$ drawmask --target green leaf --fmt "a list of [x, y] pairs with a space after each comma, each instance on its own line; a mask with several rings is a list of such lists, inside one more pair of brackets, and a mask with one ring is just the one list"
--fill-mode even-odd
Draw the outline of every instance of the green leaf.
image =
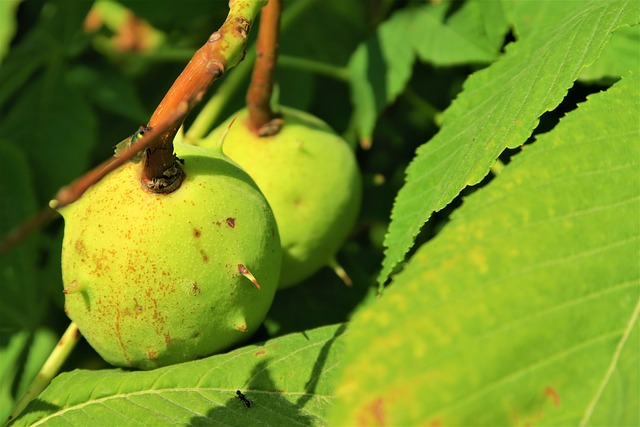
[[490, 184], [468, 197], [439, 235], [421, 247], [378, 302], [356, 314], [349, 328], [342, 380], [336, 391], [337, 400], [330, 417], [331, 424], [349, 425], [637, 425], [640, 421], [637, 409], [640, 343], [637, 339], [640, 304], [640, 154], [638, 118], [640, 114], [640, 78], [626, 78], [606, 92], [596, 94], [562, 119], [552, 132], [539, 136], [536, 142], [525, 149]]
[[349, 62], [348, 69], [357, 126], [360, 137], [370, 143], [373, 131], [378, 114], [402, 92], [410, 77], [415, 56], [412, 46], [406, 40], [405, 29], [411, 25], [412, 13], [400, 12], [395, 14], [381, 25], [375, 35], [356, 49]]
[[544, 26], [529, 37], [511, 45], [506, 54], [488, 68], [472, 75], [466, 82], [462, 93], [444, 114], [442, 130], [429, 142], [418, 148], [416, 156], [408, 168], [406, 182], [396, 198], [388, 233], [385, 239], [386, 250], [379, 282], [384, 283], [392, 270], [404, 257], [422, 226], [434, 212], [444, 208], [464, 187], [478, 183], [485, 177], [494, 161], [506, 147], [514, 148], [524, 143], [538, 123], [540, 117], [544, 112], [552, 110], [559, 104], [583, 68], [596, 60], [615, 29], [637, 21], [640, 14], [640, 3], [633, 1], [594, 1], [589, 3], [578, 3], [577, 9], [568, 15], [553, 21], [554, 25]]
[[82, 66], [78, 66], [70, 71], [69, 80], [75, 85], [82, 87], [83, 90], [92, 101], [104, 109], [141, 124], [146, 124], [151, 114], [145, 109], [137, 95], [134, 85], [124, 75], [106, 67], [98, 69]]
[[[0, 419], [6, 420], [16, 400], [22, 396], [56, 342], [56, 336], [49, 331], [37, 328], [46, 313], [45, 309], [47, 300], [43, 295], [44, 284], [38, 280], [38, 245], [42, 237], [35, 233], [23, 240], [9, 252], [0, 256], [0, 291], [2, 295], [0, 299]], [[34, 215], [36, 208], [35, 198], [26, 159], [20, 151], [11, 145], [0, 140], [0, 156], [5, 164], [0, 170], [0, 215], [0, 239], [4, 238], [16, 227]]]
[[[479, 2], [466, 2], [457, 9], [455, 4], [445, 3], [408, 9], [404, 13], [410, 17], [409, 38], [420, 59], [438, 66], [448, 66], [472, 63], [488, 63], [496, 60], [498, 51], [502, 44], [504, 34], [507, 30], [506, 22], [500, 20], [501, 15], [498, 2], [485, 6]], [[489, 17], [483, 11], [484, 7], [491, 10], [493, 16]], [[491, 28], [487, 29], [489, 23], [493, 24]], [[487, 31], [492, 31], [491, 36]]]
[[[15, 425], [57, 425], [78, 426], [101, 425], [107, 422], [111, 425], [270, 425], [275, 426], [324, 425], [326, 413], [332, 402], [331, 394], [335, 381], [334, 372], [343, 350], [341, 335], [345, 326], [335, 325], [286, 336], [258, 345], [248, 346], [226, 354], [146, 372], [127, 372], [120, 370], [88, 371], [77, 370], [59, 375], [37, 400], [30, 404]], [[252, 403], [249, 409], [236, 397], [236, 390], [241, 390]]]
[[6, 101], [12, 96], [16, 95], [23, 85], [28, 82], [39, 68], [45, 66], [52, 68], [58, 66], [60, 62], [77, 55], [88, 45], [88, 37], [82, 32], [82, 24], [91, 4], [90, 0], [79, 0], [71, 2], [64, 0], [51, 0], [42, 6], [40, 15], [30, 31], [26, 33], [20, 44], [11, 50], [0, 70], [0, 107], [12, 109], [13, 105], [5, 106]]
[[502, 0], [502, 5], [504, 9], [507, 19], [511, 24], [518, 39], [530, 37], [532, 33], [539, 31], [544, 32], [549, 25], [555, 25], [563, 22], [567, 14], [584, 7], [584, 3], [580, 3], [568, 1], [525, 2], [517, 0]]
[[308, 0], [304, 2], [290, 1], [283, 5], [282, 32], [279, 42], [281, 53], [342, 66], [348, 61], [353, 51], [361, 40], [368, 34], [367, 9], [366, 2], [335, 0]]
[[353, 54], [349, 63], [350, 82], [358, 132], [365, 141], [371, 141], [376, 120], [383, 108], [391, 104], [404, 89], [411, 76], [412, 69], [416, 54], [422, 60], [440, 66], [448, 66], [471, 63], [487, 63], [495, 60], [507, 28], [498, 3], [494, 6], [483, 6], [476, 2], [467, 2], [459, 7], [451, 3], [427, 4], [416, 7], [411, 6], [397, 12], [379, 27], [376, 34], [360, 45]]
[[497, 51], [502, 48], [505, 41], [505, 34], [509, 31], [509, 27], [502, 2], [488, 2], [469, 2], [469, 7], [479, 7], [478, 13], [480, 14], [480, 22], [482, 22], [482, 33], [487, 40], [490, 46], [493, 46]]
[[10, 45], [16, 30], [15, 14], [18, 6], [21, 0], [5, 0], [0, 2], [0, 64], [9, 50]]
[[640, 26], [637, 25], [632, 27], [622, 28], [614, 32], [610, 42], [606, 47], [599, 59], [581, 73], [580, 80], [587, 81], [597, 81], [603, 79], [618, 79], [622, 76], [630, 72], [635, 72], [640, 69]]
[[48, 329], [38, 329], [33, 331], [24, 330], [16, 333], [9, 333], [5, 331], [0, 331], [0, 376], [0, 419], [7, 420], [17, 400], [21, 398], [36, 375], [55, 346], [57, 341], [56, 335]]
[[[34, 328], [42, 317], [43, 302], [41, 285], [37, 280], [38, 254], [38, 235], [31, 235], [24, 239], [12, 250], [0, 257], [0, 291], [3, 295], [0, 299], [0, 330], [4, 333]], [[36, 204], [34, 191], [26, 158], [17, 148], [0, 139], [0, 156], [5, 164], [0, 170], [0, 205], [0, 238], [4, 238], [17, 227], [32, 217], [36, 212]]]
[[[640, 26], [636, 26], [629, 28], [621, 28], [615, 31], [598, 60], [581, 73], [580, 80], [591, 82], [606, 79], [615, 81], [625, 74], [640, 69], [640, 56], [638, 52], [638, 45], [640, 41]], [[535, 31], [546, 22], [558, 19], [568, 10], [577, 6], [577, 3], [567, 2], [537, 2], [505, 1], [503, 4], [518, 36], [526, 36]], [[496, 2], [482, 2], [493, 4]]]
[[89, 164], [89, 157], [95, 144], [97, 124], [90, 107], [77, 88], [68, 82], [68, 70], [61, 63], [48, 69], [45, 75], [35, 81], [23, 91], [20, 97], [0, 123], [0, 136], [25, 152], [34, 171], [35, 183], [40, 203], [46, 203], [62, 185], [66, 185], [86, 170]]

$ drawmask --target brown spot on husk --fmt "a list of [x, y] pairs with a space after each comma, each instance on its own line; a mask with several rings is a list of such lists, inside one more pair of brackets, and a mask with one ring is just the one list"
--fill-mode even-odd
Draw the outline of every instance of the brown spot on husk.
[[192, 284], [191, 291], [192, 295], [196, 295], [200, 293], [200, 288], [197, 282], [195, 282]]

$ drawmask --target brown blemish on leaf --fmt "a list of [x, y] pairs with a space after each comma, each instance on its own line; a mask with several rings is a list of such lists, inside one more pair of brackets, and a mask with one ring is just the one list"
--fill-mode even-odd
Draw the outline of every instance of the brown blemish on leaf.
[[259, 350], [255, 353], [255, 356], [261, 356], [268, 353], [267, 352], [267, 351], [263, 349]]
[[231, 228], [235, 228], [235, 218], [230, 217], [226, 219], [226, 224]]
[[385, 421], [384, 400], [383, 398], [378, 398], [363, 407], [359, 415], [359, 425], [365, 425], [369, 426], [373, 425], [378, 426], [384, 426], [386, 425]]
[[247, 330], [247, 325], [245, 324], [241, 324], [243, 325], [235, 325], [235, 327], [238, 331], [242, 332], [246, 332]]
[[203, 250], [201, 248], [200, 253], [204, 263], [208, 263], [209, 261], [209, 257], [207, 253]]
[[157, 357], [157, 353], [154, 351], [148, 351], [147, 354], [148, 359], [151, 360], [155, 360]]
[[247, 268], [247, 267], [242, 264], [238, 264], [238, 272], [242, 275], [248, 278], [256, 286], [259, 291], [261, 288], [257, 280], [254, 276]]
[[547, 386], [544, 392], [545, 396], [551, 398], [554, 407], [559, 407], [560, 403], [560, 397], [558, 393], [555, 389], [550, 386]]
[[167, 347], [172, 343], [172, 340], [170, 334], [167, 332], [166, 332], [163, 334], [165, 339], [165, 343]]
[[199, 238], [201, 235], [201, 230], [194, 228], [193, 230], [193, 234], [195, 238]]

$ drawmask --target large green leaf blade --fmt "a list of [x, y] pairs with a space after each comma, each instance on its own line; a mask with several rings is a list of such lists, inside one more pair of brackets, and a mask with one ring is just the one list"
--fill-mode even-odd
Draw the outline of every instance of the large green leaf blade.
[[584, 81], [596, 81], [602, 79], [616, 79], [630, 72], [634, 72], [640, 69], [640, 24], [632, 27], [622, 28], [614, 32], [610, 42], [606, 47], [601, 56], [596, 62], [584, 70], [580, 75], [580, 79]]
[[[325, 416], [332, 402], [331, 392], [335, 382], [335, 367], [340, 359], [343, 346], [341, 336], [345, 327], [337, 324], [286, 336], [258, 345], [248, 346], [226, 354], [145, 372], [126, 372], [121, 370], [87, 371], [78, 370], [60, 375], [52, 383], [27, 409], [15, 425], [53, 425], [82, 426], [111, 424], [117, 425], [326, 425]], [[236, 396], [238, 388], [253, 402], [247, 409]]]
[[468, 79], [460, 96], [444, 114], [442, 129], [430, 142], [420, 147], [407, 170], [406, 183], [397, 195], [385, 244], [387, 248], [379, 281], [384, 282], [397, 264], [403, 259], [423, 225], [434, 211], [440, 210], [456, 197], [464, 187], [480, 182], [505, 147], [516, 147], [524, 143], [538, 123], [539, 117], [559, 104], [583, 68], [595, 61], [615, 29], [636, 22], [640, 14], [640, 2], [620, 1], [611, 2], [595, 1], [588, 3], [577, 3], [572, 13], [533, 33], [530, 37], [512, 45], [504, 56], [486, 69], [476, 73]]
[[557, 127], [520, 153], [494, 181], [468, 198], [439, 235], [420, 248], [381, 299], [356, 315], [349, 328], [342, 381], [335, 392], [338, 399], [331, 416], [332, 423], [354, 425], [591, 425], [603, 422], [608, 425], [638, 425], [638, 363], [640, 343], [637, 339], [640, 304], [640, 133], [637, 120], [640, 115], [640, 80], [636, 76], [622, 80], [606, 92], [595, 94], [560, 121]]

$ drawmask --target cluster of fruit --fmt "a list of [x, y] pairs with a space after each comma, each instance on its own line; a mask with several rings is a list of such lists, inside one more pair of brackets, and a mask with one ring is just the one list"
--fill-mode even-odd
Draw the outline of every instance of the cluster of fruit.
[[207, 356], [225, 349], [249, 337], [264, 320], [277, 290], [299, 283], [335, 260], [335, 255], [355, 223], [360, 206], [361, 184], [357, 163], [350, 147], [323, 121], [300, 111], [282, 109], [284, 125], [280, 132], [271, 137], [258, 137], [247, 129], [247, 110], [239, 112], [233, 125], [224, 122], [213, 135], [228, 132], [221, 147], [209, 138], [199, 146], [175, 143], [175, 151], [187, 176], [179, 189], [169, 194], [154, 194], [143, 189], [140, 183], [142, 163], [129, 162], [91, 188], [77, 201], [60, 211], [66, 221], [62, 260], [66, 312], [89, 342], [104, 359], [113, 365], [148, 369]]

